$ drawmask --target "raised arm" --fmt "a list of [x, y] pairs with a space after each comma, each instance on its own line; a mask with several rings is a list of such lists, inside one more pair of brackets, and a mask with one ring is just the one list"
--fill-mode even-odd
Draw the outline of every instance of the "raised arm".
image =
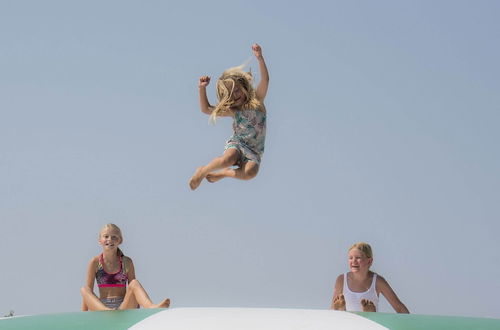
[[200, 107], [202, 112], [209, 115], [211, 114], [214, 108], [210, 105], [208, 99], [206, 91], [206, 87], [209, 83], [210, 81], [210, 77], [208, 76], [203, 76], [199, 78], [199, 93]]
[[259, 83], [256, 89], [256, 96], [259, 101], [263, 101], [266, 96], [268, 88], [269, 82], [269, 74], [263, 56], [261, 47], [257, 44], [253, 44], [252, 49], [254, 54], [259, 63], [259, 69], [261, 78]]
[[387, 300], [397, 313], [405, 313], [409, 314], [409, 311], [406, 306], [402, 303], [388, 283], [382, 276], [378, 276], [377, 282], [377, 286], [378, 288], [380, 293], [382, 293]]

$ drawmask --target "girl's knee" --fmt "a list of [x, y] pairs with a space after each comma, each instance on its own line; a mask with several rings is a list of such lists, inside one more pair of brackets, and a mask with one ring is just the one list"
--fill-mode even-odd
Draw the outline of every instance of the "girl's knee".
[[86, 286], [82, 287], [81, 286], [80, 292], [82, 296], [83, 296], [91, 292], [90, 288], [89, 288]]
[[255, 177], [258, 173], [259, 167], [258, 165], [254, 165], [252, 166], [248, 166], [245, 170], [246, 179], [251, 179]]
[[132, 289], [133, 289], [140, 286], [140, 284], [138, 280], [136, 279], [134, 279], [128, 283], [129, 288]]
[[233, 148], [229, 148], [231, 149], [227, 149], [225, 153], [223, 154], [222, 159], [224, 164], [222, 165], [225, 167], [233, 166], [238, 160], [240, 155], [238, 150]]

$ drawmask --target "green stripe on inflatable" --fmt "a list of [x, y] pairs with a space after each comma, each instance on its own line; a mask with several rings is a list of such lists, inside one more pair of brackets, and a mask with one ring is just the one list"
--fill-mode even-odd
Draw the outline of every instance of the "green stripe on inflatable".
[[449, 316], [425, 315], [407, 314], [381, 313], [376, 313], [356, 312], [355, 314], [365, 317], [386, 327], [392, 330], [476, 330], [500, 330], [500, 319], [480, 318], [467, 317]]
[[25, 316], [8, 318], [0, 320], [0, 330], [80, 330], [125, 330], [140, 321], [156, 313], [165, 309], [136, 309], [134, 310], [125, 310], [98, 312], [82, 312]]

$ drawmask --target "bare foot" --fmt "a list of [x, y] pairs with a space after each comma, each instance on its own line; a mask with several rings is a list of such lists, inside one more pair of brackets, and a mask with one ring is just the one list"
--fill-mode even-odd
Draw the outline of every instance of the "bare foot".
[[151, 308], [168, 308], [170, 305], [170, 299], [166, 298], [168, 299], [165, 299], [158, 304], [154, 305], [153, 304]]
[[364, 312], [376, 312], [376, 308], [373, 302], [366, 299], [362, 299], [361, 302], [362, 307]]
[[203, 167], [198, 167], [194, 174], [191, 178], [189, 182], [189, 185], [192, 190], [194, 190], [199, 186], [205, 175], [204, 175], [203, 171]]
[[346, 306], [345, 299], [342, 293], [341, 295], [337, 296], [334, 300], [334, 310], [346, 311]]
[[224, 173], [227, 169], [216, 172], [211, 172], [206, 175], [206, 179], [211, 183], [217, 182], [227, 176]]

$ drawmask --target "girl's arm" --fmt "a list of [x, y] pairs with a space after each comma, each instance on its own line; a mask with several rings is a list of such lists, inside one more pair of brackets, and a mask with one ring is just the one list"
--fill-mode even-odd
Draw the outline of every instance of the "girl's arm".
[[397, 313], [405, 313], [409, 314], [409, 311], [405, 305], [400, 301], [396, 294], [385, 279], [381, 276], [379, 275], [377, 279], [377, 284], [376, 284], [378, 291], [384, 295], [384, 296], [394, 309]]
[[343, 276], [342, 274], [337, 277], [334, 289], [334, 291], [331, 304], [331, 309], [335, 309], [334, 306], [334, 302], [336, 298], [342, 294], [343, 294]]
[[128, 267], [127, 274], [128, 281], [129, 283], [133, 280], [136, 279], [135, 270], [134, 265], [131, 258], [127, 257], [124, 257], [127, 259], [125, 259], [127, 263], [127, 269]]
[[259, 69], [261, 78], [259, 83], [256, 89], [256, 96], [259, 101], [263, 101], [266, 96], [268, 88], [269, 82], [269, 74], [262, 54], [262, 50], [259, 44], [254, 44], [252, 47], [255, 56], [259, 63]]
[[210, 105], [208, 99], [206, 91], [206, 87], [209, 83], [210, 81], [210, 77], [208, 76], [203, 76], [199, 78], [199, 93], [200, 107], [202, 112], [209, 115], [211, 114], [214, 108]]
[[[93, 291], [95, 279], [96, 269], [97, 269], [98, 257], [93, 257], [90, 261], [87, 268], [86, 285], [92, 291]], [[88, 311], [88, 306], [84, 303], [86, 302], [82, 301], [82, 311]]]

